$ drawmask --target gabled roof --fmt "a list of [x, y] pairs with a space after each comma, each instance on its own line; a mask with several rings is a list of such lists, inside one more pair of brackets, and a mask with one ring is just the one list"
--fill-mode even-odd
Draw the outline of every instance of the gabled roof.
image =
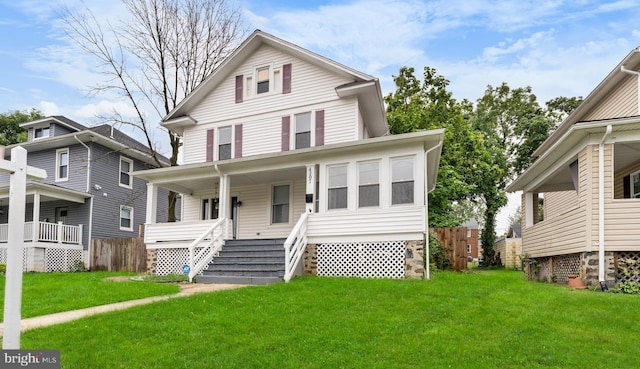
[[363, 113], [378, 135], [386, 134], [387, 125], [381, 89], [377, 78], [363, 73], [286, 41], [264, 32], [256, 30], [201, 83], [174, 108], [168, 115], [163, 118], [163, 124], [172, 121], [181, 122], [190, 111], [201, 102], [223, 81], [227, 78], [250, 56], [261, 46], [266, 45], [318, 67], [329, 71], [353, 82], [342, 86], [336, 86], [336, 93], [342, 97], [356, 94], [364, 97], [359, 101], [363, 106]]
[[[527, 170], [507, 186], [506, 190], [510, 192], [521, 190], [539, 192], [560, 191], [574, 189], [571, 170], [569, 164], [577, 159], [578, 152], [593, 139], [603, 136], [607, 126], [611, 124], [613, 135], [617, 132], [634, 129], [640, 129], [640, 100], [632, 101], [638, 108], [634, 114], [629, 116], [620, 116], [621, 114], [597, 120], [590, 119], [589, 114], [615, 92], [618, 87], [628, 78], [640, 79], [640, 75], [634, 76], [640, 68], [640, 47], [632, 50], [558, 127], [541, 145], [532, 155], [538, 158]], [[640, 99], [640, 95], [636, 94], [636, 99]]]
[[507, 238], [521, 238], [521, 225], [519, 224], [511, 224], [507, 233]]

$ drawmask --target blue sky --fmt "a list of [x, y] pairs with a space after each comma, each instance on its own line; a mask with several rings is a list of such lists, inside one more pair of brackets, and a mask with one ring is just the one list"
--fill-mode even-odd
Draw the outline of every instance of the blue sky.
[[[354, 68], [380, 78], [384, 95], [394, 90], [392, 78], [402, 66], [414, 66], [419, 76], [424, 66], [433, 67], [451, 81], [450, 89], [456, 99], [466, 98], [473, 101], [481, 97], [487, 85], [498, 85], [505, 81], [512, 87], [531, 86], [541, 102], [560, 96], [585, 96], [635, 47], [640, 46], [640, 5], [634, 0], [517, 1], [459, 0], [418, 1], [408, 0], [374, 1], [331, 1], [237, 0], [249, 30], [258, 28]], [[87, 89], [103, 78], [95, 70], [93, 61], [73, 48], [64, 38], [59, 25], [57, 11], [63, 3], [71, 8], [80, 7], [80, 2], [53, 0], [0, 0], [0, 112], [36, 108], [48, 115], [64, 115], [87, 125], [96, 123], [95, 116], [115, 108], [128, 111], [122, 101], [111, 95], [86, 96]], [[86, 4], [101, 20], [113, 22], [127, 15], [116, 1], [86, 0]]]

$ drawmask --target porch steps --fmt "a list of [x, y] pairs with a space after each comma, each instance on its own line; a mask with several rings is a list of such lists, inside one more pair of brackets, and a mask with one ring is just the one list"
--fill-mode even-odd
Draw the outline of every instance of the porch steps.
[[285, 239], [261, 239], [257, 240], [227, 240], [219, 254], [203, 272], [203, 275], [196, 277], [197, 283], [244, 284], [261, 284], [276, 283], [282, 281], [284, 276], [284, 246]]

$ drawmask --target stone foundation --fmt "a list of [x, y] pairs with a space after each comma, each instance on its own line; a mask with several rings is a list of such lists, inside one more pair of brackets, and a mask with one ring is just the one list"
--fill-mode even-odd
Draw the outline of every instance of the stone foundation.
[[[568, 277], [579, 273], [588, 286], [595, 286], [599, 287], [599, 277], [598, 264], [599, 252], [587, 252], [585, 253], [562, 255], [540, 258], [536, 258], [529, 262], [525, 262], [525, 273], [529, 279], [551, 283], [568, 284]], [[605, 252], [605, 280], [609, 288], [613, 287], [616, 282], [614, 252]]]
[[156, 275], [157, 271], [157, 250], [155, 249], [147, 249], [147, 273], [154, 275]]
[[317, 276], [317, 244], [307, 244], [304, 252], [302, 261], [303, 267], [302, 274], [308, 276]]
[[424, 278], [425, 271], [424, 248], [424, 241], [406, 241], [405, 266], [405, 277], [408, 278], [417, 279]]

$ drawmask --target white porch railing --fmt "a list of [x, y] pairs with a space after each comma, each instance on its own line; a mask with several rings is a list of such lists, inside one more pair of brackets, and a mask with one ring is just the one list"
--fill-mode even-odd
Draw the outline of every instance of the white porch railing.
[[[34, 222], [25, 222], [23, 236], [25, 241], [34, 242], [47, 242], [67, 244], [82, 245], [82, 225], [77, 226], [67, 225], [61, 223], [35, 222], [37, 229], [34, 233]], [[0, 224], [0, 243], [4, 243], [8, 242], [8, 224]]]
[[307, 221], [310, 213], [303, 213], [285, 242], [284, 246], [285, 250], [285, 268], [284, 281], [289, 282], [293, 276], [298, 265], [301, 259], [307, 243]]
[[[216, 254], [221, 250], [224, 243], [224, 233], [226, 222], [226, 218], [221, 218], [212, 225], [188, 246], [189, 254], [189, 265], [190, 269], [188, 277], [190, 282], [208, 265]], [[195, 247], [202, 248], [195, 254]], [[204, 245], [202, 243], [206, 241]]]

